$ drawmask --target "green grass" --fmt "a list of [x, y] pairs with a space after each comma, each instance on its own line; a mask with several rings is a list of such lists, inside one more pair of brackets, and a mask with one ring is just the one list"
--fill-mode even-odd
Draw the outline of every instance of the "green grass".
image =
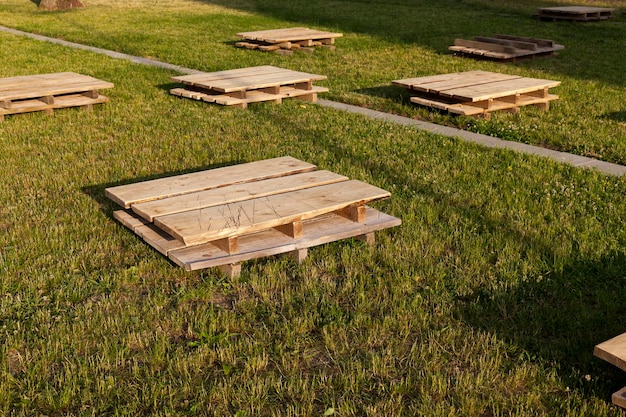
[[[623, 413], [610, 403], [610, 394], [626, 384], [624, 373], [592, 356], [593, 345], [624, 332], [626, 180], [558, 164], [537, 157], [486, 148], [290, 99], [280, 105], [256, 104], [243, 111], [172, 97], [168, 92], [172, 72], [0, 33], [0, 76], [76, 70], [114, 83], [109, 102], [86, 112], [75, 109], [7, 116], [0, 128], [0, 415], [125, 415], [320, 415], [617, 416]], [[538, 4], [476, 1], [396, 4], [398, 12], [380, 2], [333, 2], [314, 8], [301, 1], [280, 5], [271, 1], [223, 3], [181, 1], [90, 2], [84, 10], [44, 14], [30, 2], [8, 0], [0, 4], [0, 24], [206, 70], [270, 64], [328, 74], [329, 98], [453, 125], [462, 125], [584, 154], [604, 152], [605, 160], [624, 161], [623, 70], [624, 17], [594, 24], [541, 23], [524, 17]], [[393, 197], [376, 207], [403, 219], [403, 226], [378, 234], [374, 248], [353, 239], [313, 248], [301, 266], [284, 256], [245, 262], [240, 278], [229, 280], [213, 269], [188, 273], [174, 266], [111, 217], [115, 206], [103, 196], [107, 186], [284, 155], [289, 155], [391, 191]], [[547, 114], [530, 107], [518, 115], [495, 115], [491, 121], [455, 118], [412, 107], [403, 94], [387, 85], [392, 78], [474, 68], [562, 79], [561, 98]], [[505, 65], [464, 60], [445, 53], [451, 37], [475, 35], [480, 29], [535, 34], [566, 42], [566, 50], [556, 57]], [[345, 32], [336, 50], [285, 57], [235, 49], [230, 42], [238, 30], [302, 24]], [[449, 27], [438, 24], [444, 11]]]

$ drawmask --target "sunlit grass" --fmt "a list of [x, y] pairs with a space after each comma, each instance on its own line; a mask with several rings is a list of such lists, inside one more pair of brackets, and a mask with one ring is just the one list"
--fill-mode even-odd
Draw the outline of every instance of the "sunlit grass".
[[[75, 70], [116, 84], [105, 93], [112, 101], [89, 112], [72, 109], [4, 117], [0, 130], [0, 414], [11, 415], [341, 415], [417, 415], [618, 416], [622, 412], [610, 404], [610, 394], [625, 385], [623, 373], [592, 357], [593, 345], [623, 332], [626, 230], [624, 224], [626, 181], [532, 157], [483, 147], [297, 101], [285, 100], [282, 105], [256, 104], [243, 111], [178, 98], [168, 94], [171, 72], [0, 33], [0, 76]], [[554, 148], [565, 135], [581, 153], [619, 153], [624, 122], [601, 116], [621, 109], [620, 86], [611, 70], [594, 81], [598, 63], [580, 64], [581, 76], [556, 67], [571, 63], [564, 52], [561, 56], [506, 66], [462, 60], [444, 53], [433, 43], [399, 43], [396, 36], [347, 31], [335, 50], [283, 57], [239, 50], [226, 42], [243, 21], [255, 27], [292, 24], [272, 2], [220, 4], [216, 2], [150, 1], [134, 2], [91, 2], [80, 12], [43, 14], [29, 2], [8, 1], [0, 4], [0, 24], [41, 31], [74, 40], [206, 70], [270, 63], [329, 75], [330, 98], [481, 130], [520, 140], [532, 137]], [[226, 279], [213, 269], [188, 273], [172, 264], [112, 218], [114, 204], [103, 197], [106, 186], [284, 155], [289, 155], [389, 190], [393, 198], [376, 206], [403, 220], [402, 226], [379, 234], [374, 248], [353, 239], [313, 248], [301, 266], [284, 256], [245, 262], [240, 278]], [[400, 76], [466, 69], [475, 65], [485, 69], [562, 77], [561, 100], [547, 113], [525, 108], [520, 115], [495, 115], [490, 122], [453, 118], [412, 107], [387, 81]], [[595, 30], [593, 25], [543, 25], [545, 30]], [[570, 97], [590, 95], [588, 107], [577, 106]], [[460, 14], [463, 2], [446, 3]], [[98, 29], [92, 35], [75, 22]], [[217, 18], [209, 31], [207, 15]], [[312, 21], [302, 9], [302, 24]], [[124, 35], [143, 31], [142, 39]]]

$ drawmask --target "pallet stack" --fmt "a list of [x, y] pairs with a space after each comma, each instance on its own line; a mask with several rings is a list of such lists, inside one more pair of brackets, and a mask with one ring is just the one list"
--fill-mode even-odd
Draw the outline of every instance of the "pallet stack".
[[[595, 346], [594, 351], [594, 355], [625, 371], [626, 371], [626, 333], [620, 335]], [[624, 387], [612, 395], [612, 402], [616, 405], [626, 409], [626, 387]]]
[[449, 47], [449, 50], [462, 55], [466, 55], [474, 57], [491, 59], [503, 61], [514, 61], [521, 58], [532, 58], [538, 56], [551, 55], [560, 50], [564, 49], [564, 46], [556, 44], [553, 40], [497, 34], [490, 37], [476, 37], [472, 40], [459, 39], [455, 39], [454, 45]]
[[322, 75], [312, 74], [289, 70], [272, 66], [259, 66], [209, 73], [204, 73], [172, 77], [172, 80], [185, 84], [184, 88], [175, 88], [170, 90], [170, 94], [192, 99], [229, 106], [246, 108], [249, 103], [268, 101], [280, 104], [284, 98], [296, 98], [313, 102], [317, 101], [317, 93], [328, 92], [328, 89], [313, 85], [314, 81], [327, 79]]
[[113, 88], [114, 84], [91, 77], [71, 72], [56, 73], [12, 77], [0, 79], [0, 121], [4, 120], [4, 115], [43, 111], [51, 115], [55, 109], [74, 107], [79, 107], [90, 110], [94, 104], [104, 103], [110, 101], [107, 97], [98, 93], [100, 89]]
[[391, 83], [406, 88], [414, 95], [410, 99], [413, 103], [446, 111], [456, 114], [489, 118], [492, 111], [504, 110], [517, 112], [521, 106], [536, 105], [548, 111], [550, 101], [558, 99], [557, 95], [549, 94], [548, 89], [560, 85], [559, 81], [546, 80], [482, 71], [465, 72], [396, 80]]
[[239, 48], [256, 49], [266, 52], [275, 52], [281, 54], [291, 54], [295, 50], [313, 51], [313, 47], [322, 47], [334, 49], [335, 38], [344, 36], [340, 33], [321, 31], [300, 27], [289, 28], [238, 33], [235, 35], [245, 40], [238, 42], [234, 45]]
[[611, 8], [590, 7], [584, 6], [565, 6], [561, 7], [551, 7], [539, 8], [539, 13], [535, 16], [542, 20], [553, 21], [562, 20], [584, 22], [604, 20], [611, 18], [613, 12], [617, 9]]
[[217, 267], [230, 276], [239, 275], [242, 261], [284, 253], [291, 253], [299, 262], [305, 258], [309, 247], [351, 237], [360, 237], [372, 243], [375, 231], [399, 225], [401, 220], [366, 206], [372, 202], [390, 197], [390, 193], [374, 186], [327, 171], [317, 170], [314, 165], [289, 157], [282, 157], [188, 174], [108, 188], [105, 194], [124, 208], [113, 213], [115, 218], [172, 261], [188, 270]]

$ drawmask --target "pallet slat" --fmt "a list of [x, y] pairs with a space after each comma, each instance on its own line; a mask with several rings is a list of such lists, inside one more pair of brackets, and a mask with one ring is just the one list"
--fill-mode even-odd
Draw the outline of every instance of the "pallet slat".
[[192, 245], [253, 232], [311, 218], [339, 210], [347, 206], [364, 204], [391, 196], [387, 191], [356, 180], [343, 181], [343, 182], [242, 201], [234, 204], [226, 204], [158, 217], [154, 218], [154, 224], [171, 235], [181, 240], [187, 245]]
[[264, 179], [311, 171], [317, 168], [313, 165], [288, 156], [253, 162], [171, 177], [163, 178], [137, 183], [110, 187], [105, 190], [106, 196], [125, 208], [130, 208], [132, 204], [164, 198], [241, 183], [258, 181]]
[[252, 189], [247, 183], [233, 185], [180, 195], [173, 197], [134, 204], [131, 207], [134, 213], [149, 221], [153, 221], [155, 217], [226, 204], [231, 204], [253, 198], [257, 198], [323, 185], [349, 180], [347, 177], [323, 170], [308, 172], [256, 181]]

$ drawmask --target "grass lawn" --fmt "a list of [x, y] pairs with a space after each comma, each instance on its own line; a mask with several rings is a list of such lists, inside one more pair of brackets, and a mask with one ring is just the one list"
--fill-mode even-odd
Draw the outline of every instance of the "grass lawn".
[[[282, 105], [256, 104], [243, 111], [177, 98], [167, 93], [175, 73], [0, 32], [0, 77], [72, 70], [115, 83], [115, 88], [104, 92], [112, 101], [89, 112], [72, 109], [4, 117], [0, 131], [0, 414], [15, 416], [188, 415], [363, 416], [620, 416], [624, 412], [609, 403], [611, 393], [626, 385], [626, 374], [592, 356], [593, 345], [624, 332], [623, 314], [626, 309], [626, 180], [503, 150], [490, 149], [295, 100], [285, 100]], [[328, 98], [625, 164], [626, 160], [624, 52], [626, 37], [625, 1], [575, 3], [620, 7], [613, 20], [593, 23], [541, 22], [529, 17], [543, 2], [465, 1], [300, 1], [84, 0], [87, 8], [65, 12], [41, 12], [32, 1], [6, 0], [0, 3], [0, 24], [207, 71], [268, 64], [327, 75]], [[240, 278], [226, 279], [213, 269], [188, 273], [174, 266], [111, 217], [115, 206], [103, 196], [105, 187], [283, 155], [288, 155], [391, 191], [392, 198], [375, 206], [403, 220], [401, 227], [379, 233], [374, 248], [353, 239], [313, 248], [300, 266], [286, 256], [245, 262]], [[448, 116], [410, 105], [404, 92], [389, 85], [392, 79], [472, 69], [482, 69], [563, 81], [554, 91], [562, 97], [547, 112], [525, 107], [520, 114], [496, 114], [488, 121]], [[506, 64], [461, 59], [446, 52], [453, 38], [504, 32], [552, 39], [567, 46], [558, 56]], [[336, 49], [282, 56], [234, 48], [235, 32], [298, 25], [343, 32]]]

